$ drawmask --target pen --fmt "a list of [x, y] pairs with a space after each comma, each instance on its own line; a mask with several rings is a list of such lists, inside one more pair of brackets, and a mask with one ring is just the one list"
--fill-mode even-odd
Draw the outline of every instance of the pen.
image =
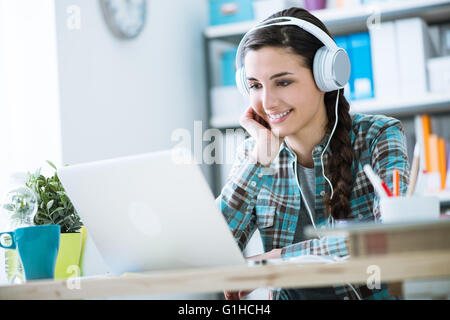
[[387, 195], [390, 197], [394, 196], [394, 195], [389, 188], [385, 182], [381, 180], [382, 186], [384, 190], [385, 190]]
[[394, 196], [397, 197], [400, 195], [399, 188], [399, 173], [398, 169], [394, 169], [393, 172], [393, 184]]
[[368, 178], [372, 184], [375, 190], [379, 195], [381, 197], [387, 197], [388, 195], [384, 188], [383, 187], [381, 179], [378, 177], [370, 166], [371, 165], [366, 164], [363, 168]]

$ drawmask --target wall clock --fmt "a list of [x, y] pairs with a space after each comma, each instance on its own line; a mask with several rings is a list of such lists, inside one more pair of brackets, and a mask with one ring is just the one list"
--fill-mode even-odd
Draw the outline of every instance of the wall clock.
[[131, 39], [137, 37], [144, 27], [146, 20], [146, 6], [147, 8], [146, 0], [100, 0], [101, 6], [105, 20], [109, 28], [117, 37], [125, 39]]

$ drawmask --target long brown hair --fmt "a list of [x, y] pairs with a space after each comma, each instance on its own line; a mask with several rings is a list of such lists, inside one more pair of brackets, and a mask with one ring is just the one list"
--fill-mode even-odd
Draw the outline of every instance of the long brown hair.
[[[338, 123], [330, 144], [331, 153], [326, 170], [326, 174], [333, 186], [334, 192], [333, 199], [328, 193], [324, 198], [326, 209], [326, 214], [331, 216], [336, 219], [340, 219], [347, 218], [350, 214], [350, 200], [352, 185], [352, 176], [351, 169], [353, 158], [352, 148], [350, 138], [350, 133], [352, 122], [349, 112], [349, 104], [344, 95], [344, 91], [342, 88], [339, 92], [338, 117]], [[270, 46], [274, 47], [289, 48], [301, 56], [306, 65], [312, 72], [313, 68], [313, 59], [316, 52], [319, 48], [323, 46], [322, 42], [308, 32], [291, 25], [284, 26], [271, 26], [258, 29], [251, 33], [243, 45], [243, 56], [250, 50], [257, 50], [263, 47]], [[295, 7], [278, 12], [266, 19], [289, 16], [305, 20], [314, 24], [331, 36], [324, 24], [318, 19], [307, 11], [303, 9]], [[324, 101], [328, 119], [327, 132], [331, 132], [335, 122], [335, 103], [338, 90], [325, 93]]]

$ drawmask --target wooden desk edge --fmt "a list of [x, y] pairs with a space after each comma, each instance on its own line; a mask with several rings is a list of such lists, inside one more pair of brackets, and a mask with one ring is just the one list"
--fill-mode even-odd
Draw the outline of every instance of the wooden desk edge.
[[382, 282], [424, 278], [445, 277], [450, 277], [450, 250], [442, 251], [417, 252], [352, 258], [346, 261], [332, 264], [323, 263], [266, 265], [253, 267], [241, 266], [206, 268], [199, 268], [183, 270], [157, 271], [127, 276], [112, 277], [104, 276], [50, 281], [46, 280], [29, 282], [24, 284], [0, 286], [0, 299], [81, 299], [143, 295], [178, 293], [200, 293], [242, 289], [269, 287], [312, 287], [348, 283], [366, 283], [369, 277], [377, 271]]

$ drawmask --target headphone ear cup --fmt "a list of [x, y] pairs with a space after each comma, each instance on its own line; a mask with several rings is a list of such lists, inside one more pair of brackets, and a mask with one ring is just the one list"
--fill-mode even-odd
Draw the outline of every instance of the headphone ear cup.
[[350, 61], [346, 52], [341, 48], [334, 50], [324, 46], [319, 48], [314, 58], [313, 65], [313, 70], [315, 81], [319, 89], [325, 92], [328, 92], [343, 88], [348, 81], [350, 74]]
[[313, 72], [315, 81], [318, 88], [322, 91], [327, 92], [331, 91], [327, 83], [326, 64], [327, 60], [326, 58], [329, 52], [329, 50], [326, 46], [322, 46], [324, 47], [319, 48], [316, 53], [314, 57], [313, 64]]
[[242, 95], [247, 96], [249, 93], [249, 89], [248, 89], [245, 77], [246, 77], [245, 69], [244, 67], [240, 67], [236, 72], [236, 84], [239, 91]]

